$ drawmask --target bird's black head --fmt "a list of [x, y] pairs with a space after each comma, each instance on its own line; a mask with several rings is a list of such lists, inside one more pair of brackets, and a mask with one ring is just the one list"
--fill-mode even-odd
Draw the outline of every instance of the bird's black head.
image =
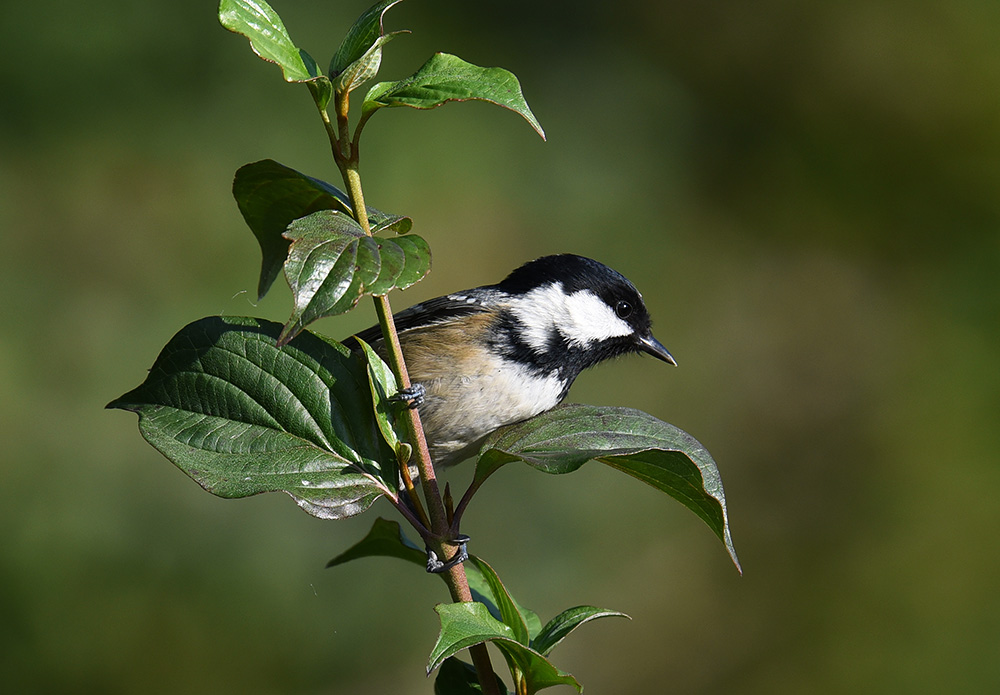
[[609, 358], [632, 352], [644, 352], [675, 365], [672, 355], [652, 335], [650, 317], [641, 296], [632, 283], [619, 273], [592, 259], [570, 254], [541, 257], [516, 269], [495, 288], [511, 296], [509, 315], [513, 335], [518, 344], [519, 360], [536, 362], [542, 368], [557, 368], [572, 380], [582, 369]]

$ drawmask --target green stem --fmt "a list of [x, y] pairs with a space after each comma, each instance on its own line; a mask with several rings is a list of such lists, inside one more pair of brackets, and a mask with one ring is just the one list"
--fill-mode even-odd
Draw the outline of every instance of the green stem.
[[[440, 558], [447, 559], [458, 549], [449, 547], [447, 541], [452, 535], [447, 512], [439, 488], [418, 410], [414, 407], [404, 410], [404, 418], [408, 427], [424, 498], [429, 513], [430, 529], [417, 529]], [[320, 110], [335, 159], [347, 188], [355, 218], [367, 236], [372, 236], [366, 210], [359, 172], [358, 137], [367, 118], [363, 117], [352, 143], [348, 120], [349, 94], [337, 92], [335, 96], [337, 128], [331, 121], [325, 109]], [[389, 365], [402, 389], [411, 386], [388, 297], [382, 295], [373, 297], [378, 320], [383, 332]], [[469, 648], [483, 691], [486, 695], [500, 695], [486, 644], [478, 644]], [[441, 575], [448, 587], [452, 600], [456, 602], [472, 602], [472, 596], [463, 565], [458, 564]], [[423, 513], [419, 497], [410, 489], [412, 501], [422, 518], [427, 518]]]

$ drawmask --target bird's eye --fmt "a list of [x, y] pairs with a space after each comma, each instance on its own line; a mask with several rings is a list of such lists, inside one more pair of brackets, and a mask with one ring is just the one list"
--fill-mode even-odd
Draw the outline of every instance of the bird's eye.
[[633, 305], [625, 300], [621, 300], [617, 302], [615, 309], [617, 316], [624, 319], [631, 315], [633, 311]]

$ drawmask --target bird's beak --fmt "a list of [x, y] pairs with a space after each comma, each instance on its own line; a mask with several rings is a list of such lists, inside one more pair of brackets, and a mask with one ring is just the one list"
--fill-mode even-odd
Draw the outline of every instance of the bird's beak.
[[672, 365], [676, 366], [676, 361], [667, 349], [655, 338], [651, 334], [638, 337], [637, 342], [640, 350], [647, 353]]

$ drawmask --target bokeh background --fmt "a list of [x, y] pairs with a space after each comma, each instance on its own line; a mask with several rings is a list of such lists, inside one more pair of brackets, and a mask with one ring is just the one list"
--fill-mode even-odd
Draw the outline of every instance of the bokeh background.
[[[465, 520], [476, 553], [490, 560], [518, 598], [545, 617], [582, 602], [621, 609], [634, 619], [589, 624], [552, 655], [593, 693], [990, 693], [1000, 687], [1000, 426], [1000, 4], [984, 0], [597, 2], [410, 0], [388, 12], [387, 27], [414, 30], [387, 46], [382, 78], [403, 78], [437, 49], [514, 71], [550, 139], [545, 144], [514, 114], [482, 104], [381, 112], [365, 131], [363, 175], [370, 204], [411, 216], [436, 253], [432, 276], [392, 300], [397, 308], [437, 294], [496, 280], [524, 260], [562, 250], [591, 255], [621, 270], [639, 286], [679, 369], [638, 357], [603, 366], [579, 379], [570, 400], [635, 406], [693, 432], [719, 461], [745, 576], [739, 577], [709, 529], [674, 501], [595, 463], [563, 479], [509, 466], [486, 486]], [[283, 494], [230, 502], [207, 495], [141, 440], [133, 415], [101, 408], [140, 381], [161, 347], [185, 323], [209, 314], [250, 314], [283, 321], [291, 306], [284, 286], [255, 305], [258, 250], [230, 195], [231, 174], [244, 163], [267, 157], [333, 182], [337, 176], [306, 88], [288, 85], [239, 38], [218, 27], [215, 2], [4, 2], [0, 105], [0, 423], [0, 679], [10, 693], [431, 693], [421, 671], [437, 631], [433, 604], [448, 598], [441, 584], [393, 560], [371, 559], [330, 571], [323, 564], [361, 536], [386, 504], [353, 521], [323, 522], [305, 515]], [[367, 0], [274, 0], [294, 40], [324, 64]], [[374, 320], [366, 307], [315, 328], [342, 337]], [[461, 488], [469, 467], [448, 474]]]

